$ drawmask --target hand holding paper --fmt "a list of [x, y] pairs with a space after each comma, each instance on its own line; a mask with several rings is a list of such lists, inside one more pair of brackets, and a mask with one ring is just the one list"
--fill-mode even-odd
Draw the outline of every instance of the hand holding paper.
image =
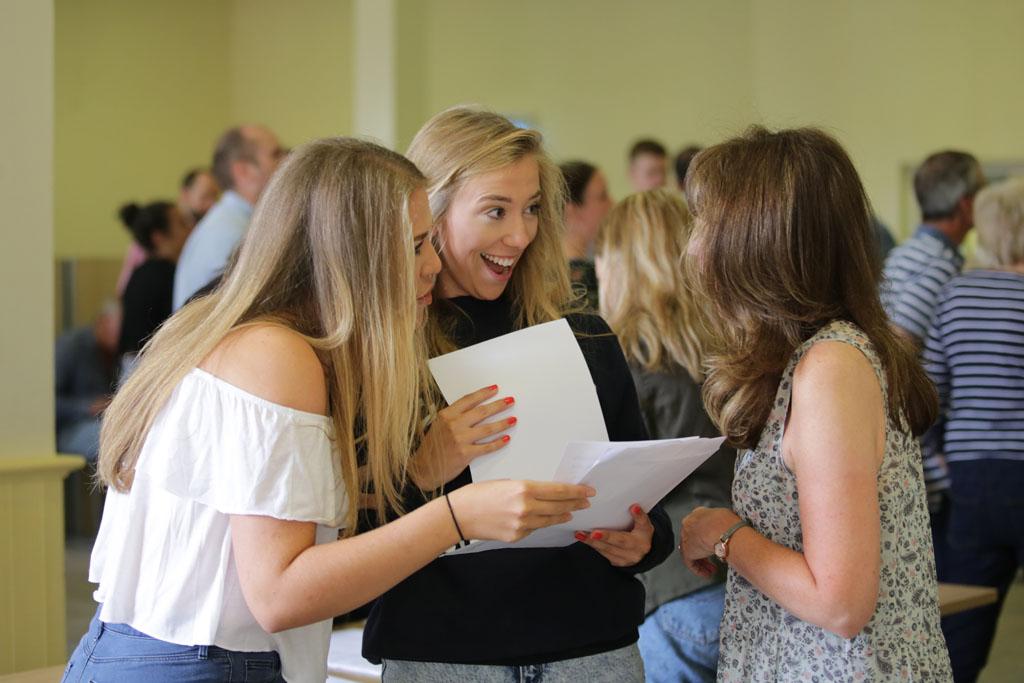
[[[511, 547], [554, 547], [574, 544], [576, 531], [630, 529], [634, 522], [629, 507], [638, 503], [644, 514], [718, 449], [723, 440], [696, 438], [632, 442], [608, 442], [600, 404], [585, 360], [566, 320], [557, 320], [506, 335], [430, 360], [430, 368], [445, 398], [452, 401], [488, 381], [497, 381], [505, 394], [516, 396], [517, 421], [508, 446], [497, 453], [478, 457], [469, 464], [474, 482], [496, 479], [551, 481], [589, 485], [598, 491], [589, 508], [575, 512], [572, 521], [539, 530], [513, 544], [490, 541], [477, 542], [452, 552], [461, 553]], [[628, 560], [642, 544], [634, 545], [617, 536], [615, 540], [632, 547], [616, 554], [618, 562]], [[501, 420], [503, 413], [491, 419]]]
[[574, 538], [592, 547], [616, 567], [628, 567], [640, 563], [650, 550], [654, 529], [647, 514], [637, 503], [630, 507], [630, 513], [633, 517], [633, 528], [628, 531], [622, 531], [598, 529], [591, 532], [577, 531]]

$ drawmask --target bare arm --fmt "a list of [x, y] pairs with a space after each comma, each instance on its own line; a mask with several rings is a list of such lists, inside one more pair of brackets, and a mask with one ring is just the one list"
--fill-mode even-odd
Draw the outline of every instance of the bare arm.
[[[460, 540], [446, 500], [437, 499], [393, 522], [369, 533], [315, 546], [316, 524], [247, 515], [231, 515], [232, 548], [244, 597], [257, 622], [270, 633], [319, 621], [351, 610], [388, 590]], [[328, 404], [322, 368], [313, 350], [296, 334], [281, 327], [259, 326], [232, 333], [201, 365], [236, 386], [273, 402], [308, 412], [324, 413]], [[495, 481], [470, 485], [448, 494], [459, 525], [468, 538], [515, 541], [538, 528], [571, 520], [571, 511], [590, 506], [586, 499], [595, 493], [588, 487], [550, 483]]]
[[[880, 566], [880, 529], [877, 476], [884, 450], [884, 413], [880, 386], [866, 357], [847, 344], [824, 342], [813, 346], [798, 366], [794, 378], [791, 412], [783, 443], [783, 457], [796, 476], [804, 547], [802, 554], [773, 542], [752, 529], [744, 528], [734, 534], [729, 551], [729, 565], [761, 591], [796, 616], [846, 638], [854, 637], [869, 622], [877, 603]], [[701, 509], [686, 519], [684, 534], [692, 537], [684, 542], [686, 560], [697, 572], [717, 539], [737, 518], [731, 511]]]

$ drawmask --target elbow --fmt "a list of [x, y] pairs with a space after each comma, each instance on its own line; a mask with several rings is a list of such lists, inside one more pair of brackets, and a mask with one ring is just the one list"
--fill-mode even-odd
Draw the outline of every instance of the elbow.
[[269, 634], [275, 634], [295, 627], [299, 625], [289, 611], [273, 604], [270, 600], [266, 600], [259, 603], [250, 605], [250, 610], [256, 621], [263, 630]]
[[851, 639], [855, 637], [867, 626], [875, 612], [878, 597], [872, 596], [871, 598], [855, 600], [849, 598], [835, 601], [832, 606], [825, 621], [822, 625], [825, 629], [845, 639]]

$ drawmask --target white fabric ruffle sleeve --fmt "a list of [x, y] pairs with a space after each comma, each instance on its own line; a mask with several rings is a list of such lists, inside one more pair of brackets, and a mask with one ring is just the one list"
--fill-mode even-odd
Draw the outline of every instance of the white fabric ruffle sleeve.
[[286, 520], [314, 522], [328, 526], [340, 526], [346, 509], [345, 492], [333, 443], [333, 424], [329, 417], [288, 408], [262, 399], [197, 368], [186, 375], [155, 422], [137, 463], [136, 475], [180, 498], [192, 500], [227, 514], [260, 515]]

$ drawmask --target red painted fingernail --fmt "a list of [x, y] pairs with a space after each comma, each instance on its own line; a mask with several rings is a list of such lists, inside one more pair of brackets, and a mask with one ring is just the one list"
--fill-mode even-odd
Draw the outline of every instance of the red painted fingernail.
[[630, 511], [635, 515], [639, 515], [643, 513], [642, 509], [639, 505], [635, 504], [631, 506]]
[[574, 535], [577, 540], [580, 541], [585, 541], [587, 537], [585, 533], [577, 531]]
[[504, 402], [509, 405], [513, 404], [516, 400], [512, 397], [508, 397], [504, 399]]
[[489, 389], [487, 390], [494, 392], [492, 391], [497, 391], [498, 387], [498, 385], [492, 385], [486, 388]]
[[509, 425], [515, 425], [517, 422], [517, 418], [513, 416], [513, 417], [508, 418], [507, 423]]
[[502, 441], [506, 443], [509, 442], [511, 437], [509, 435], [505, 435], [503, 436], [502, 437]]
[[598, 531], [596, 531], [592, 533], [592, 538], [595, 540], [601, 540], [604, 536], [602, 532]]

